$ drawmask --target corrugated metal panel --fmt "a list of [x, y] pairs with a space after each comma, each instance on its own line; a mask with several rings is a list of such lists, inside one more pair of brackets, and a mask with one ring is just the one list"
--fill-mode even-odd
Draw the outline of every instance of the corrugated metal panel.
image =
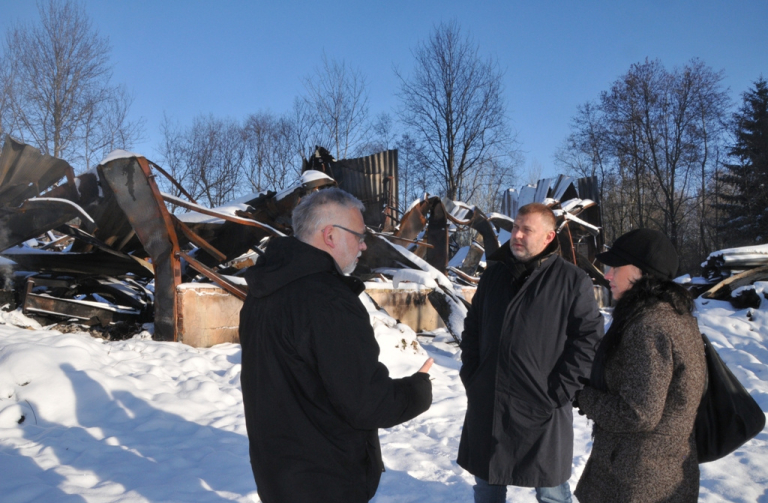
[[552, 192], [551, 197], [559, 202], [563, 202], [563, 197], [570, 186], [574, 183], [575, 179], [571, 177], [563, 175], [559, 175]]
[[535, 202], [539, 202], [535, 200], [536, 190], [536, 186], [527, 185], [521, 188], [518, 198], [518, 208], [530, 203]]
[[514, 219], [517, 213], [519, 207], [518, 202], [518, 198], [519, 194], [517, 189], [511, 188], [506, 190], [503, 197], [502, 206], [502, 213], [507, 216]]
[[553, 180], [554, 179], [540, 179], [535, 186], [536, 190], [531, 202], [542, 202], [548, 197]]
[[[376, 228], [380, 228], [384, 225], [385, 219], [384, 210], [387, 203], [388, 192], [391, 192], [391, 203], [396, 208], [398, 203], [398, 152], [395, 148], [365, 157], [339, 160], [332, 165], [332, 174], [341, 188], [349, 192], [362, 201], [366, 209], [363, 216], [367, 225]], [[391, 187], [387, 191], [386, 180], [391, 180]]]

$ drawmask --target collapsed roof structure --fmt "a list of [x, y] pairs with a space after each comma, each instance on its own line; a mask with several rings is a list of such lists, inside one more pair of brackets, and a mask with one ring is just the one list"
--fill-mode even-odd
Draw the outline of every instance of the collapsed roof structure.
[[[429, 195], [413, 203], [403, 216], [397, 214], [397, 150], [392, 150], [361, 158], [336, 161], [320, 146], [305, 166], [301, 177], [284, 191], [255, 194], [214, 209], [199, 205], [159, 166], [140, 155], [124, 151], [115, 151], [93, 169], [76, 177], [67, 162], [44, 154], [7, 136], [0, 159], [0, 255], [13, 262], [14, 289], [25, 312], [104, 326], [126, 323], [154, 322], [155, 340], [183, 341], [184, 325], [177, 298], [183, 284], [213, 283], [236, 298], [244, 299], [248, 289], [240, 275], [254, 262], [273, 236], [291, 235], [290, 214], [303, 196], [312, 191], [336, 185], [352, 193], [365, 203], [364, 219], [369, 231], [356, 274], [365, 280], [382, 282], [430, 280], [434, 287], [427, 296], [450, 333], [458, 341], [469, 300], [461, 288], [476, 284], [485, 266], [484, 258], [507, 240], [518, 208], [528, 202], [539, 201], [552, 206], [558, 218], [558, 234], [564, 258], [583, 267], [600, 283], [603, 275], [591, 264], [602, 243], [598, 195], [595, 178], [577, 179], [562, 176], [506, 193], [502, 212], [487, 215], [478, 207]], [[161, 193], [154, 177], [166, 176], [186, 198]], [[456, 238], [460, 229], [473, 237], [471, 243], [460, 247]], [[168, 205], [187, 212], [172, 213]]]
[[702, 265], [701, 277], [691, 279], [690, 288], [704, 298], [729, 301], [735, 308], [759, 308], [761, 301], [755, 282], [768, 281], [768, 245], [757, 245], [737, 248], [724, 249], [711, 253]]

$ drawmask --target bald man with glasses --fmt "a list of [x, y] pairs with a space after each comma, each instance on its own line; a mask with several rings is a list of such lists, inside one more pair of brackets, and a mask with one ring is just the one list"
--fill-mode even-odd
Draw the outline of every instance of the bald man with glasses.
[[241, 382], [252, 469], [260, 498], [264, 503], [325, 502], [364, 503], [373, 497], [384, 469], [377, 429], [395, 426], [424, 412], [431, 405], [432, 393], [428, 372], [432, 364], [431, 358], [413, 375], [399, 379], [390, 378], [386, 367], [378, 361], [379, 350], [366, 309], [358, 297], [365, 285], [351, 275], [365, 246], [366, 230], [362, 215], [363, 203], [341, 189], [329, 188], [307, 195], [292, 212], [293, 237], [272, 238], [263, 257], [245, 273], [249, 292], [241, 312], [240, 337], [242, 348]]

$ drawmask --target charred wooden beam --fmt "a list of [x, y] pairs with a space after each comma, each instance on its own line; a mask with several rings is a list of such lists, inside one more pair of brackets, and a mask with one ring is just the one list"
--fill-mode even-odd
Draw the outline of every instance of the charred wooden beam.
[[732, 292], [741, 286], [745, 286], [761, 280], [768, 279], [768, 265], [745, 271], [730, 277], [720, 282], [710, 289], [702, 294], [703, 298], [723, 300], [730, 300]]

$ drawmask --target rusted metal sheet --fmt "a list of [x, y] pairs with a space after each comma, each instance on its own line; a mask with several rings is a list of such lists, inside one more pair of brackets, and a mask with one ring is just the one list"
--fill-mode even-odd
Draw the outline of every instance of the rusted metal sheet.
[[134, 310], [123, 310], [114, 308], [105, 304], [101, 306], [96, 306], [90, 303], [71, 299], [65, 299], [31, 293], [26, 295], [22, 310], [24, 314], [31, 313], [44, 314], [68, 319], [73, 318], [83, 321], [97, 321], [100, 325], [105, 326], [118, 321], [133, 321], [139, 313]]
[[[132, 265], [127, 267], [125, 271], [144, 278], [149, 278], [154, 276], [154, 268], [150, 263], [134, 255], [129, 255], [120, 251], [120, 247], [111, 247], [97, 238], [78, 228], [70, 225], [64, 225], [55, 229], [59, 232], [77, 238], [77, 241], [90, 247], [88, 251], [95, 249], [122, 259], [127, 264], [134, 262], [142, 267], [138, 269]], [[102, 274], [110, 274], [105, 272]]]
[[438, 200], [433, 206], [429, 215], [426, 232], [427, 240], [434, 247], [426, 250], [426, 259], [428, 263], [442, 273], [446, 272], [448, 261], [449, 241], [447, 212], [442, 202]]
[[420, 267], [395, 249], [387, 238], [383, 236], [366, 233], [365, 243], [368, 249], [361, 255], [355, 274], [363, 276], [368, 276], [373, 275], [376, 269], [403, 267], [413, 269], [420, 269]]
[[172, 215], [175, 227], [179, 231], [198, 247], [203, 250], [216, 261], [221, 262], [225, 261], [227, 257], [221, 252], [211, 245], [201, 237], [198, 235], [183, 222], [178, 219], [175, 215]]
[[0, 206], [0, 251], [13, 247], [38, 236], [69, 221], [78, 217], [86, 219], [91, 219], [82, 209], [69, 201], [59, 199], [37, 198], [24, 201], [19, 208], [4, 207]]
[[244, 301], [248, 292], [239, 286], [232, 283], [211, 269], [207, 267], [184, 252], [179, 252], [179, 256], [189, 263], [190, 266], [202, 274], [228, 292], [233, 295]]
[[102, 251], [97, 251], [85, 253], [69, 252], [65, 253], [41, 251], [36, 250], [25, 254], [24, 249], [11, 248], [2, 252], [3, 256], [17, 263], [20, 270], [77, 274], [99, 274], [117, 276], [128, 274], [132, 274], [142, 277], [151, 277], [151, 274], [146, 267], [136, 260], [130, 257], [122, 257]]
[[[71, 298], [63, 298], [42, 294], [33, 293], [33, 290], [38, 283], [33, 279], [28, 279], [22, 303], [22, 310], [25, 314], [30, 313], [44, 314], [67, 319], [73, 318], [83, 321], [95, 321], [104, 326], [120, 321], [135, 321], [142, 311], [135, 309], [115, 307], [103, 303], [84, 301]], [[39, 281], [50, 286], [55, 286], [66, 283], [61, 281]]]
[[179, 246], [171, 217], [164, 203], [160, 192], [154, 181], [146, 159], [142, 157], [130, 157], [111, 160], [98, 168], [114, 194], [118, 203], [145, 249], [152, 259], [155, 271], [155, 338], [159, 340], [175, 340], [176, 310], [176, 290], [181, 281], [181, 269], [179, 256]]
[[[147, 256], [128, 219], [118, 203], [113, 192], [98, 170], [94, 170], [80, 175], [76, 179], [76, 183], [68, 183], [55, 188], [44, 195], [48, 197], [57, 197], [71, 200], [83, 208], [92, 219], [93, 223], [84, 220], [81, 224], [83, 229], [92, 234], [102, 242], [117, 250], [143, 257]], [[91, 245], [78, 239], [73, 246], [73, 251], [79, 252], [90, 251]]]
[[414, 241], [424, 228], [427, 222], [427, 216], [432, 206], [437, 198], [431, 198], [420, 201], [412, 206], [405, 214], [402, 219], [399, 227], [394, 233], [395, 236]]
[[388, 230], [394, 228], [394, 210], [398, 205], [398, 153], [396, 149], [383, 151], [369, 156], [349, 159], [335, 160], [323, 147], [317, 147], [315, 155], [306, 166], [307, 169], [317, 169], [326, 173], [336, 181], [339, 187], [349, 192], [362, 201], [365, 206], [363, 215], [366, 225], [378, 230]]
[[0, 200], [4, 205], [17, 206], [24, 200], [38, 195], [66, 176], [71, 179], [75, 176], [72, 169], [66, 161], [47, 155], [41, 154], [39, 150], [25, 144], [18, 142], [9, 136], [6, 136], [0, 159]]

